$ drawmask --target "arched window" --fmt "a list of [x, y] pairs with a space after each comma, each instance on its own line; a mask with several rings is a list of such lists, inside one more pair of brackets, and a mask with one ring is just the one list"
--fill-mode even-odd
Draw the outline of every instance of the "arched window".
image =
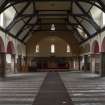
[[39, 45], [37, 43], [36, 48], [36, 53], [39, 53]]
[[51, 53], [55, 53], [55, 45], [53, 44], [51, 44]]
[[67, 47], [66, 52], [69, 53], [71, 52], [70, 45], [67, 45]]

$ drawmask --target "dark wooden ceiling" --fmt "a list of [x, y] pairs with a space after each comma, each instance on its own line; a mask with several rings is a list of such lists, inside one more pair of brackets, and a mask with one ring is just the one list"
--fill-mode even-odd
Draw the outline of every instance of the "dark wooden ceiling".
[[[0, 13], [4, 12], [7, 9], [12, 6], [16, 11], [16, 14], [12, 22], [4, 29], [1, 26], [0, 30], [1, 29], [5, 32], [9, 33], [12, 36], [25, 43], [31, 37], [30, 34], [31, 32], [42, 31], [51, 31], [50, 29], [52, 24], [54, 24], [56, 28], [56, 31], [71, 31], [75, 34], [73, 34], [77, 39], [79, 42], [83, 42], [90, 38], [94, 36], [98, 33], [104, 30], [104, 28], [102, 29], [95, 21], [90, 13], [90, 11], [92, 8], [94, 6], [105, 12], [105, 1], [103, 0], [1, 0], [0, 7]], [[82, 37], [78, 31], [77, 28], [79, 25], [87, 36], [87, 38]], [[88, 27], [92, 27], [92, 31], [91, 33], [89, 29], [86, 26], [87, 23]], [[14, 33], [13, 31], [16, 27], [18, 31]], [[19, 26], [19, 30], [18, 28]]]

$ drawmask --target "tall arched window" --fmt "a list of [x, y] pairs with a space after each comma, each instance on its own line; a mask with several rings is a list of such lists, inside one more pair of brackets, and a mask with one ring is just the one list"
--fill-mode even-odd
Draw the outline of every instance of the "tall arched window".
[[36, 53], [39, 53], [39, 45], [37, 43], [36, 48]]
[[66, 52], [69, 53], [71, 52], [70, 45], [68, 43], [67, 47]]
[[55, 53], [55, 45], [53, 44], [51, 44], [51, 53]]

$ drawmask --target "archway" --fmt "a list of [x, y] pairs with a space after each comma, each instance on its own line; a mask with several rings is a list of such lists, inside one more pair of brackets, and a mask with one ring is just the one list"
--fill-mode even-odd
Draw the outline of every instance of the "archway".
[[92, 72], [95, 73], [99, 73], [100, 67], [100, 62], [99, 49], [99, 45], [98, 41], [95, 40], [92, 45]]
[[98, 41], [95, 40], [92, 45], [92, 53], [95, 54], [99, 53], [99, 46]]
[[6, 60], [6, 65], [7, 63], [6, 68], [6, 73], [14, 73], [15, 71], [15, 49], [14, 45], [12, 41], [9, 41], [7, 45], [7, 49]]
[[12, 41], [9, 41], [7, 45], [7, 53], [10, 54], [15, 54], [15, 50], [14, 45]]

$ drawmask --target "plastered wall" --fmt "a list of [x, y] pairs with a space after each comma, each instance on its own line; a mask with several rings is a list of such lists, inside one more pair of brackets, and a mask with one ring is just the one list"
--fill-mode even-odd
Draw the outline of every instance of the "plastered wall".
[[[29, 40], [26, 45], [27, 51], [27, 55], [30, 56], [34, 56], [35, 50], [35, 48], [36, 44], [40, 43], [42, 47], [41, 46], [42, 50], [40, 50], [41, 52], [39, 56], [44, 56], [46, 55], [47, 57], [48, 53], [48, 49], [47, 51], [49, 44], [50, 46], [51, 42], [52, 41], [48, 41], [48, 38], [46, 42], [46, 38], [47, 38], [51, 36], [55, 36], [61, 39], [61, 43], [59, 40], [57, 44], [57, 40], [56, 43], [57, 47], [56, 50], [58, 50], [59, 54], [58, 52], [57, 56], [61, 54], [61, 56], [65, 56], [65, 53], [60, 54], [62, 53], [60, 52], [65, 52], [63, 50], [66, 50], [65, 49], [65, 45], [68, 43], [70, 45], [72, 53], [75, 55], [79, 55], [81, 51], [81, 50], [77, 41], [74, 36], [73, 36], [71, 32], [62, 32], [64, 31], [60, 32], [62, 31], [58, 32], [54, 31], [55, 32], [49, 31], [51, 32], [47, 32], [43, 31], [45, 32], [39, 31], [41, 32], [35, 32], [31, 34], [33, 34], [31, 38]], [[62, 50], [62, 51], [60, 51], [61, 48]], [[45, 52], [44, 50], [45, 48]], [[45, 55], [42, 55], [43, 54]]]

